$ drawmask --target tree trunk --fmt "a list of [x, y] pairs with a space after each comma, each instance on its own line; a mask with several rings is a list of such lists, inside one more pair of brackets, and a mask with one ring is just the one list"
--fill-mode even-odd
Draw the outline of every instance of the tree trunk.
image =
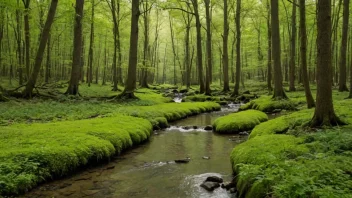
[[149, 51], [149, 9], [148, 0], [145, 0], [145, 4], [143, 1], [144, 8], [143, 12], [144, 26], [144, 40], [143, 59], [143, 66], [141, 76], [141, 81], [140, 83], [141, 87], [145, 88], [149, 88], [148, 81], [148, 68], [150, 63], [149, 58], [150, 54]]
[[340, 73], [339, 87], [339, 91], [341, 92], [348, 91], [348, 89], [346, 83], [347, 79], [346, 60], [347, 47], [348, 39], [348, 35], [349, 15], [349, 8], [350, 0], [344, 0], [343, 7], [343, 21], [342, 38], [341, 42], [340, 61], [340, 69], [339, 73]]
[[87, 82], [88, 80], [88, 84], [89, 88], [93, 80], [93, 66], [94, 50], [93, 52], [94, 46], [94, 10], [95, 4], [94, 0], [91, 0], [92, 7], [91, 10], [91, 27], [90, 38], [89, 53], [88, 58], [89, 56], [89, 62], [88, 60], [89, 66], [89, 72]]
[[206, 62], [207, 60], [206, 69], [205, 88], [205, 94], [207, 95], [211, 95], [210, 85], [211, 81], [212, 65], [212, 46], [211, 41], [212, 43], [211, 26], [211, 21], [210, 4], [210, 0], [204, 0], [206, 12], [206, 38], [207, 36], [206, 43], [206, 49], [207, 53], [206, 58], [207, 56]]
[[73, 57], [71, 75], [69, 85], [66, 94], [71, 95], [78, 95], [79, 93], [79, 89], [80, 71], [82, 55], [82, 46], [83, 40], [82, 33], [83, 29], [82, 25], [83, 15], [84, 0], [76, 0], [75, 15], [74, 34], [74, 38], [73, 43], [74, 41], [73, 52]]
[[49, 34], [47, 44], [47, 58], [45, 70], [45, 83], [49, 83], [49, 79], [51, 74], [50, 75], [51, 71], [51, 36], [49, 32]]
[[293, 0], [292, 7], [292, 21], [291, 26], [292, 24], [291, 43], [290, 55], [289, 72], [289, 91], [296, 91], [295, 84], [295, 63], [296, 45], [296, 36], [297, 32], [296, 21], [296, 0]]
[[271, 19], [270, 8], [269, 0], [267, 0], [267, 10], [268, 14], [267, 21], [268, 39], [268, 52], [267, 57], [268, 55], [267, 66], [267, 85], [269, 93], [270, 94], [273, 89], [272, 88], [272, 42], [271, 21], [270, 23]]
[[26, 74], [26, 79], [28, 80], [30, 73], [30, 31], [29, 18], [29, 14], [30, 0], [22, 0], [25, 8], [24, 21], [25, 40], [25, 56]]
[[32, 73], [26, 85], [25, 89], [22, 94], [23, 94], [23, 97], [27, 98], [31, 98], [32, 96], [32, 92], [35, 86], [37, 79], [41, 66], [45, 49], [50, 33], [51, 26], [54, 20], [55, 15], [58, 2], [58, 0], [52, 0], [47, 19], [42, 34], [41, 32], [41, 37], [40, 41], [39, 46], [35, 60], [34, 68]]
[[317, 55], [317, 91], [316, 106], [314, 116], [310, 123], [311, 127], [333, 126], [343, 124], [340, 119], [336, 115], [333, 107], [332, 92], [332, 64], [331, 41], [331, 0], [326, 0], [322, 1], [317, 1], [317, 24], [318, 28], [317, 39], [318, 50]]
[[315, 107], [315, 102], [312, 95], [310, 88], [309, 80], [307, 70], [307, 42], [306, 23], [306, 17], [305, 0], [299, 0], [300, 12], [300, 47], [301, 61], [302, 71], [303, 83], [305, 91], [305, 94], [307, 102], [307, 108], [311, 108]]
[[241, 0], [237, 0], [236, 7], [236, 15], [235, 19], [236, 27], [236, 40], [237, 38], [236, 45], [236, 81], [234, 91], [232, 95], [235, 96], [239, 95], [239, 90], [241, 74], [241, 29], [240, 25], [241, 19], [240, 20], [241, 6]]
[[[16, 9], [16, 25], [17, 35], [16, 33], [17, 46], [18, 64], [19, 81], [19, 85], [22, 85], [23, 83], [23, 62], [22, 53], [22, 37], [21, 28], [22, 30], [21, 23], [21, 14], [20, 9]], [[19, 8], [19, 0], [17, 1], [17, 5]], [[10, 74], [10, 81], [11, 83], [11, 78], [12, 76]]]
[[203, 71], [202, 56], [202, 44], [201, 27], [201, 23], [198, 8], [198, 4], [197, 0], [192, 0], [196, 21], [196, 29], [197, 51], [197, 56], [198, 74], [198, 79], [200, 87], [200, 93], [204, 93], [205, 92], [204, 81]]
[[117, 91], [118, 89], [117, 69], [117, 55], [118, 39], [117, 34], [118, 36], [119, 27], [117, 15], [116, 4], [116, 0], [112, 0], [111, 3], [111, 10], [113, 18], [113, 24], [114, 24], [113, 28], [114, 46], [113, 61], [112, 65], [113, 75], [113, 87], [112, 91]]
[[228, 12], [228, 0], [224, 0], [224, 23], [223, 42], [223, 54], [222, 56], [224, 81], [223, 87], [223, 91], [226, 92], [230, 91], [229, 80], [228, 66], [229, 62], [228, 51], [228, 39], [229, 31]]
[[132, 0], [132, 8], [131, 25], [130, 44], [129, 59], [129, 63], [127, 80], [125, 84], [125, 88], [123, 92], [119, 97], [128, 98], [135, 98], [134, 93], [134, 91], [136, 87], [136, 80], [138, 52], [138, 22], [140, 14], [139, 7], [139, 0]]
[[272, 53], [274, 64], [274, 93], [273, 98], [276, 99], [286, 99], [287, 97], [284, 91], [282, 80], [283, 82], [281, 67], [281, 59], [280, 38], [279, 17], [278, 9], [279, 9], [277, 0], [271, 0], [271, 19], [272, 39]]

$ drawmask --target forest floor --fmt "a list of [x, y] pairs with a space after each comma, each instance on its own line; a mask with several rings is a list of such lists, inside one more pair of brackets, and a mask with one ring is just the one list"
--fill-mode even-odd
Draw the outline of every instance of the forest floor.
[[[90, 88], [85, 84], [80, 86], [81, 97], [68, 97], [63, 95], [66, 87], [56, 86], [55, 91], [56, 99], [38, 98], [30, 100], [14, 99], [0, 104], [0, 124], [0, 195], [16, 194], [27, 191], [42, 182], [67, 175], [86, 165], [108, 160], [114, 155], [146, 141], [155, 129], [167, 127], [169, 122], [204, 112], [218, 110], [222, 104], [234, 101], [255, 99], [243, 106], [240, 110], [254, 109], [268, 113], [282, 112], [282, 116], [257, 125], [249, 136], [249, 140], [234, 149], [231, 156], [234, 171], [237, 175], [237, 186], [240, 193], [252, 197], [351, 197], [352, 175], [352, 126], [348, 126], [313, 130], [303, 127], [313, 116], [314, 110], [306, 109], [303, 88], [299, 87], [297, 92], [287, 93], [289, 101], [272, 101], [271, 96], [267, 94], [265, 83], [248, 82], [242, 91], [249, 90], [239, 98], [232, 98], [222, 93], [219, 86], [213, 85], [214, 97], [197, 94], [197, 87], [192, 87], [183, 103], [174, 103], [170, 97], [175, 90], [181, 91], [185, 88], [170, 85], [152, 86], [148, 89], [138, 89], [136, 95], [140, 100], [117, 101], [112, 98], [120, 92], [111, 92], [111, 85], [102, 86], [93, 84]], [[335, 109], [339, 116], [348, 123], [352, 123], [352, 100], [345, 100], [348, 94], [333, 91]], [[315, 97], [314, 84], [312, 90]], [[2, 87], [12, 87], [7, 84]], [[48, 92], [44, 87], [43, 92]]]
[[[297, 111], [289, 111], [282, 116], [257, 125], [252, 131], [248, 141], [234, 148], [231, 155], [231, 162], [236, 176], [237, 188], [240, 196], [253, 197], [335, 197], [352, 198], [352, 124], [352, 100], [347, 100], [348, 93], [333, 92], [334, 105], [337, 115], [349, 125], [330, 128], [311, 129], [306, 126], [312, 118], [314, 113], [314, 109], [307, 109], [305, 101], [304, 92], [299, 91], [292, 93], [287, 93], [290, 99], [289, 101], [274, 101], [270, 100], [270, 96], [263, 96], [242, 106], [242, 110], [254, 108], [265, 112], [278, 111], [285, 109], [291, 110], [294, 109]], [[315, 97], [315, 91], [313, 88], [313, 94]]]

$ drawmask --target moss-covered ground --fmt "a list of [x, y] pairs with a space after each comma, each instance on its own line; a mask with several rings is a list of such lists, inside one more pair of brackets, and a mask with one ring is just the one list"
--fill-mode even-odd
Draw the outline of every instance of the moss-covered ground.
[[[314, 113], [314, 109], [309, 110], [304, 107], [304, 103], [301, 105], [294, 106], [300, 111], [291, 112], [287, 115], [282, 116], [257, 125], [253, 130], [248, 141], [234, 148], [231, 155], [231, 162], [236, 175], [237, 187], [241, 196], [248, 197], [280, 197], [284, 198], [289, 197], [325, 197], [348, 198], [352, 197], [352, 125], [330, 128], [317, 129], [313, 130], [305, 127], [305, 124], [310, 121]], [[346, 94], [334, 92], [334, 106], [339, 117], [349, 124], [352, 124], [352, 112], [350, 107], [352, 106], [352, 100], [343, 100]], [[256, 101], [258, 109], [265, 111], [268, 99], [263, 98]], [[298, 92], [294, 94], [299, 96], [303, 92]], [[301, 97], [297, 97], [292, 100], [293, 101]]]
[[259, 124], [268, 120], [268, 116], [264, 113], [260, 111], [254, 110], [246, 110], [248, 111], [243, 111], [236, 113], [229, 114], [229, 115], [218, 118], [214, 121], [213, 126], [215, 132], [225, 134], [235, 134], [240, 132], [252, 130], [255, 126]]
[[[168, 127], [168, 121], [173, 121], [204, 112], [219, 110], [221, 105], [213, 102], [174, 103], [168, 98], [163, 97], [157, 89], [138, 89], [136, 95], [140, 100], [120, 101], [116, 100], [112, 97], [120, 92], [112, 93], [109, 86], [92, 85], [92, 87], [80, 86], [82, 97], [69, 97], [62, 95], [57, 100], [45, 99], [34, 99], [29, 101], [13, 99], [9, 102], [0, 104], [0, 161], [0, 195], [12, 195], [25, 192], [34, 187], [39, 183], [55, 178], [67, 175], [86, 165], [110, 159], [114, 155], [148, 140], [153, 129]], [[59, 88], [59, 92], [63, 92], [65, 88]]]

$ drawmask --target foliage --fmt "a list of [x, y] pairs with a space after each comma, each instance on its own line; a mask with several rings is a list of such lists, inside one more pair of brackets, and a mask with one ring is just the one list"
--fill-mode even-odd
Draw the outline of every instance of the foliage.
[[264, 113], [259, 111], [253, 110], [247, 110], [249, 111], [244, 111], [227, 115], [216, 119], [213, 124], [215, 132], [220, 133], [238, 133], [244, 131], [248, 131], [252, 129], [257, 125], [268, 120], [268, 116]]

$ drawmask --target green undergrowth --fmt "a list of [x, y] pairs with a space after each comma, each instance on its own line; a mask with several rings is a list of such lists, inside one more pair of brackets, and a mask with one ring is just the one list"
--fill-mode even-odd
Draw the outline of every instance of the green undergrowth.
[[246, 104], [242, 106], [241, 106], [240, 110], [244, 110], [253, 109], [269, 113], [278, 110], [296, 110], [299, 103], [297, 103], [294, 101], [289, 99], [287, 100], [274, 100], [273, 101], [272, 96], [261, 96], [260, 98], [253, 100]]
[[[284, 198], [289, 197], [297, 198], [304, 197], [321, 197], [352, 198], [352, 125], [332, 128], [325, 128], [314, 131], [306, 131], [304, 124], [308, 123], [313, 116], [314, 110], [303, 109], [303, 110], [279, 117], [275, 119], [257, 125], [253, 130], [248, 141], [235, 147], [231, 155], [231, 161], [234, 171], [237, 176], [237, 187], [241, 195], [245, 197], [280, 197]], [[341, 99], [334, 102], [337, 115], [347, 123], [352, 123], [352, 115], [348, 107], [352, 105], [352, 100], [343, 100]], [[334, 99], [343, 97], [340, 95], [334, 94]]]
[[215, 132], [220, 133], [238, 133], [243, 131], [247, 131], [251, 130], [257, 125], [268, 120], [268, 116], [264, 113], [260, 111], [254, 110], [246, 110], [248, 111], [244, 111], [227, 115], [216, 119], [213, 124], [213, 125]]
[[1, 127], [0, 140], [0, 195], [15, 194], [27, 191], [35, 186], [39, 183], [49, 179], [66, 175], [82, 166], [86, 165], [90, 162], [97, 162], [101, 160], [110, 158], [113, 155], [133, 146], [137, 145], [149, 138], [152, 130], [152, 125], [147, 120], [133, 117], [120, 115], [108, 118], [100, 118], [88, 120], [58, 122], [42, 124], [18, 124], [7, 127]]

